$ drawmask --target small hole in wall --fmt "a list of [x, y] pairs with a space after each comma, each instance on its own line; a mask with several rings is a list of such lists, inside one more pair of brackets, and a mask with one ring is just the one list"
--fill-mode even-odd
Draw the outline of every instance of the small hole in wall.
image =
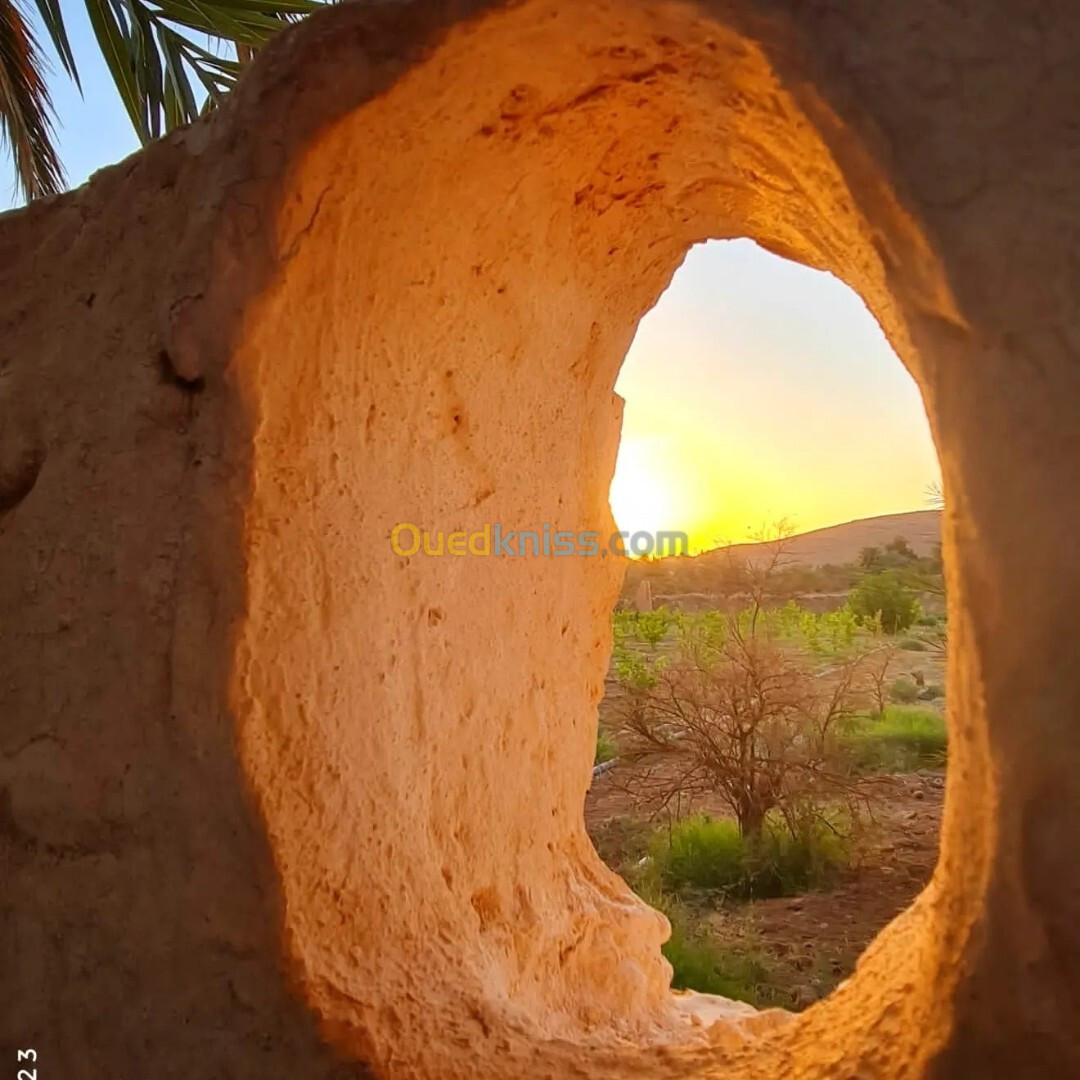
[[849, 975], [866, 944], [923, 888], [936, 862], [947, 747], [944, 718], [946, 625], [940, 538], [941, 499], [936, 458], [919, 392], [860, 298], [836, 278], [770, 255], [749, 241], [707, 243], [692, 249], [668, 290], [641, 323], [616, 387], [625, 400], [623, 435], [611, 495], [612, 511], [633, 555], [613, 619], [613, 649], [599, 721], [593, 782], [586, 803], [586, 826], [600, 855], [642, 898], [666, 912], [674, 928], [664, 952], [674, 968], [674, 985], [796, 1010], [822, 997]]

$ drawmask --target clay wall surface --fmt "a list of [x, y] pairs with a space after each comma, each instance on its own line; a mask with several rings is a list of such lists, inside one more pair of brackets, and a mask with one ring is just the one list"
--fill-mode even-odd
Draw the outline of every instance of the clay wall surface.
[[[1078, 1072], [1080, 679], [1076, 672], [1078, 382], [1080, 243], [1079, 10], [1050, 4], [713, 1], [415, 2], [333, 7], [279, 37], [220, 111], [59, 197], [0, 217], [0, 1033], [4, 1046], [35, 1045], [63, 1077], [542, 1077], [1040, 1077]], [[849, 982], [798, 1018], [669, 992], [663, 921], [598, 860], [581, 820], [622, 566], [610, 557], [399, 556], [389, 538], [402, 521], [430, 530], [614, 528], [607, 500], [622, 415], [612, 387], [635, 329], [695, 241], [738, 236], [839, 276], [863, 296], [922, 390], [949, 496], [943, 527], [950, 605], [950, 772], [940, 865], [929, 888], [873, 944]]]

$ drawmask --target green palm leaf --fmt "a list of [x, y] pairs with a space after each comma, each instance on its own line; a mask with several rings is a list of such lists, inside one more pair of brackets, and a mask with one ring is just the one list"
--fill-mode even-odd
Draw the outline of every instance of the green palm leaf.
[[144, 144], [149, 141], [150, 135], [141, 106], [142, 95], [137, 80], [133, 56], [134, 48], [123, 14], [123, 6], [110, 0], [86, 0], [86, 5], [92, 28], [122, 101], [140, 139]]
[[[235, 85], [244, 64], [276, 31], [320, 7], [322, 0], [84, 0], [93, 33], [136, 133], [144, 144], [168, 131], [189, 122], [214, 105]], [[20, 186], [28, 199], [62, 189], [63, 179], [53, 140], [52, 108], [43, 74], [43, 58], [16, 0], [0, 0], [0, 132], [13, 148]], [[61, 0], [35, 0], [38, 15], [65, 72], [79, 84], [78, 72], [64, 23]]]
[[0, 141], [11, 148], [20, 187], [29, 199], [56, 193], [64, 187], [63, 170], [55, 149], [52, 119], [53, 109], [44, 76], [45, 64], [36, 40], [21, 10], [14, 0], [0, 0]]
[[248, 56], [288, 22], [318, 8], [317, 0], [110, 0], [85, 0], [97, 40], [136, 132], [144, 143], [173, 127], [197, 118], [200, 111], [191, 88], [192, 76], [202, 87], [213, 105], [234, 83], [239, 70], [228, 56], [216, 56], [183, 31], [230, 43]]
[[39, 13], [43, 23], [52, 40], [55, 49], [65, 70], [72, 78], [81, 91], [81, 85], [60, 7], [59, 0], [36, 0]]

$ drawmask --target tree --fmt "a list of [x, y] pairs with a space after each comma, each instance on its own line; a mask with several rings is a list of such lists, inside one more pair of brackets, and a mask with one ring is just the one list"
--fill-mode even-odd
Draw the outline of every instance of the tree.
[[793, 528], [786, 519], [782, 519], [749, 535], [750, 540], [759, 549], [756, 558], [744, 558], [730, 545], [721, 550], [728, 578], [749, 600], [748, 614], [750, 633], [755, 632], [762, 610], [790, 597], [790, 583], [787, 573], [791, 560]]
[[636, 620], [636, 630], [638, 638], [653, 648], [665, 638], [672, 623], [671, 613], [665, 605], [651, 611], [638, 613]]
[[878, 565], [881, 555], [881, 548], [874, 546], [867, 546], [862, 548], [859, 557], [859, 566], [865, 570], [872, 570]]
[[745, 611], [729, 618], [725, 634], [712, 633], [695, 644], [684, 642], [678, 659], [653, 667], [647, 679], [625, 680], [611, 718], [617, 729], [621, 760], [631, 766], [632, 795], [657, 812], [683, 796], [716, 794], [727, 804], [748, 840], [759, 840], [768, 814], [777, 813], [794, 835], [823, 803], [863, 801], [866, 795], [840, 738], [867, 703], [858, 659], [834, 665], [827, 673], [814, 672], [773, 641], [764, 621]]
[[899, 535], [885, 546], [885, 550], [908, 560], [914, 560], [918, 557], [915, 552], [910, 546], [905, 537]]
[[[280, 28], [320, 7], [317, 0], [150, 0], [84, 0], [91, 26], [131, 122], [143, 145], [167, 131], [187, 123], [216, 104], [235, 83], [245, 62]], [[21, 192], [28, 200], [57, 193], [64, 188], [64, 176], [54, 140], [54, 112], [46, 76], [49, 65], [20, 0], [0, 0], [0, 142], [10, 145]], [[35, 0], [39, 16], [63, 71], [79, 85], [78, 66], [69, 41], [60, 0]], [[200, 34], [234, 48], [216, 53], [194, 39]]]
[[849, 607], [862, 625], [879, 617], [881, 626], [886, 633], [894, 634], [911, 626], [919, 614], [919, 605], [917, 597], [904, 583], [895, 571], [888, 570], [865, 575], [851, 592], [848, 603]]

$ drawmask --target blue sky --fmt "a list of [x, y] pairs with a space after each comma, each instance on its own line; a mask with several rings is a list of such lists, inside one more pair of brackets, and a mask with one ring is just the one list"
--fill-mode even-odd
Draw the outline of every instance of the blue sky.
[[[939, 474], [919, 393], [860, 299], [837, 279], [769, 255], [747, 241], [709, 243], [693, 249], [660, 302], [643, 320], [616, 387], [626, 400], [623, 441], [612, 494], [613, 509], [623, 529], [685, 528], [698, 546], [744, 538], [747, 532], [784, 517], [800, 529], [925, 506], [924, 486]], [[138, 149], [138, 143], [93, 39], [82, 3], [63, 4], [83, 85], [82, 96], [56, 64], [52, 84], [62, 158], [71, 187]], [[18, 205], [10, 156], [0, 157], [0, 207]]]
[[[139, 142], [120, 101], [92, 34], [83, 3], [64, 3], [63, 9], [84, 92], [81, 96], [74, 84], [55, 61], [50, 87], [58, 116], [58, 140], [69, 184], [73, 187], [83, 183], [93, 171], [120, 160], [139, 148]], [[10, 207], [21, 204], [15, 192], [15, 176], [9, 152], [6, 147], [0, 154], [0, 207]], [[39, 28], [38, 41], [49, 57], [53, 56], [46, 34]]]

